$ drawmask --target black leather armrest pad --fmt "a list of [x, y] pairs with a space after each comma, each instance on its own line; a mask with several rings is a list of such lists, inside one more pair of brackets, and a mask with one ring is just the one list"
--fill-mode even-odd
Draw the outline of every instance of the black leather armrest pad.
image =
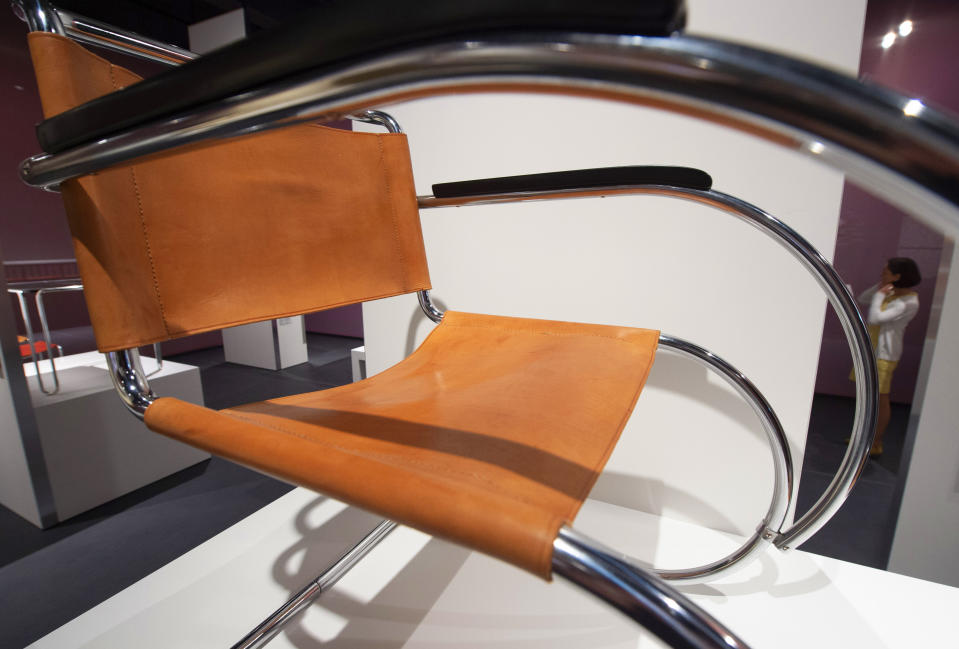
[[436, 184], [432, 186], [434, 196], [438, 198], [452, 198], [477, 195], [504, 194], [527, 192], [571, 190], [613, 186], [650, 185], [664, 185], [705, 191], [710, 189], [712, 180], [708, 174], [700, 170], [686, 167], [656, 166], [622, 166], [502, 177]]
[[38, 126], [38, 137], [43, 150], [54, 153], [211, 102], [254, 89], [266, 83], [311, 71], [315, 72], [400, 47], [463, 36], [478, 37], [485, 33], [527, 31], [566, 31], [646, 35], [668, 35], [682, 28], [685, 22], [685, 0], [472, 0], [420, 0], [400, 3], [395, 0], [328, 0], [290, 23], [260, 33], [151, 78], [48, 119]]

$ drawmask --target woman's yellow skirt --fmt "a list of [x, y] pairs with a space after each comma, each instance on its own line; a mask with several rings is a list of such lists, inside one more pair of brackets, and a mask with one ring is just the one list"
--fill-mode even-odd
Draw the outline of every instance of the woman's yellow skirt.
[[[891, 383], [894, 371], [898, 365], [898, 361], [894, 361], [877, 359], [877, 367], [879, 387], [879, 394], [890, 394]], [[849, 380], [855, 381], [855, 377], [854, 370], [850, 370]]]

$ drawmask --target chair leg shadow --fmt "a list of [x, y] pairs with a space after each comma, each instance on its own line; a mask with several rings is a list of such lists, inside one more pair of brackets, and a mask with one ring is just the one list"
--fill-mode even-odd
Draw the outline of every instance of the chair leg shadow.
[[[362, 649], [368, 647], [386, 649], [402, 647], [410, 638], [470, 554], [469, 550], [431, 539], [370, 601], [360, 601], [342, 589], [334, 589], [322, 595], [305, 611], [291, 621], [282, 631], [287, 642], [298, 649], [335, 648]], [[355, 508], [347, 508], [318, 527], [310, 527], [308, 523], [309, 513], [326, 499], [321, 496], [300, 510], [294, 523], [304, 537], [278, 557], [273, 568], [274, 580], [290, 589], [291, 596], [324, 571], [379, 523], [380, 517]], [[295, 571], [290, 570], [290, 565], [298, 565]]]

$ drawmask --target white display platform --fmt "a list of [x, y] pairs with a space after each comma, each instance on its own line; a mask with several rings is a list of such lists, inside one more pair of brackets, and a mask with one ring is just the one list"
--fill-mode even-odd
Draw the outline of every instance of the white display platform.
[[366, 359], [365, 346], [362, 346], [351, 349], [351, 364], [352, 380], [355, 382], [367, 378], [366, 365]]
[[[204, 460], [209, 454], [151, 432], [124, 407], [112, 386], [104, 356], [96, 351], [56, 358], [60, 389], [56, 394], [46, 395], [40, 391], [32, 364], [24, 367], [57, 516], [61, 521]], [[155, 359], [143, 357], [142, 362], [152, 388], [159, 395], [176, 397], [193, 403], [204, 404], [198, 368], [168, 361], [157, 372]], [[48, 390], [53, 384], [48, 362], [41, 362], [40, 369]]]
[[[401, 527], [269, 646], [273, 648], [431, 648], [460, 646], [505, 648], [662, 647], [626, 618], [560, 580], [549, 585], [503, 563]], [[375, 517], [299, 488], [33, 644], [32, 648], [192, 648], [229, 647], [376, 523]], [[756, 648], [907, 648], [955, 645], [954, 613], [959, 609], [959, 590], [796, 551], [786, 554], [771, 549], [761, 561], [717, 583], [681, 589]], [[732, 548], [736, 540], [718, 532], [595, 501], [587, 501], [576, 526], [616, 545], [632, 545], [633, 555], [653, 557], [659, 563], [676, 567], [683, 561], [701, 560]]]
[[296, 316], [226, 328], [222, 330], [224, 352], [226, 361], [265, 369], [276, 370], [307, 362], [308, 358], [304, 316]]

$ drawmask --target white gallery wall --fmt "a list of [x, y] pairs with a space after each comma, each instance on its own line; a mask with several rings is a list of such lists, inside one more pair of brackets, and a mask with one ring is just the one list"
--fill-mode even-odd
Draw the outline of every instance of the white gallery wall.
[[953, 244], [944, 251], [935, 301], [942, 305], [938, 315], [938, 331], [934, 339], [927, 339], [914, 404], [921, 404], [917, 430], [888, 567], [889, 571], [959, 587], [959, 562], [956, 557], [959, 546], [959, 423], [959, 403], [956, 398], [959, 381], [959, 296], [959, 266]]
[[38, 527], [42, 525], [41, 513], [34, 490], [30, 468], [23, 440], [23, 435], [19, 425], [17, 413], [11, 390], [8, 369], [2, 366], [2, 377], [0, 377], [0, 421], [2, 425], [0, 432], [0, 504], [23, 517]]
[[[617, 197], [426, 210], [421, 213], [436, 303], [442, 308], [506, 315], [656, 328], [708, 347], [741, 369], [766, 395], [786, 427], [797, 466], [801, 466], [826, 302], [817, 285], [783, 249], [760, 233], [724, 213], [684, 201], [654, 197]], [[516, 94], [485, 94], [428, 99], [383, 108], [395, 116], [409, 136], [418, 194], [430, 194], [432, 183], [496, 176], [605, 166], [654, 164], [698, 167], [713, 175], [714, 188], [749, 201], [789, 223], [828, 257], [833, 253], [843, 176], [771, 144], [697, 120], [651, 110], [582, 99]], [[700, 365], [663, 356], [658, 359], [636, 411], [593, 497], [730, 531], [752, 532], [766, 508], [773, 480], [768, 446], [748, 407]], [[689, 32], [749, 43], [808, 59], [856, 74], [866, 1], [689, 0]], [[401, 360], [434, 326], [420, 314], [414, 295], [364, 304], [364, 324], [368, 370], [371, 375]]]

